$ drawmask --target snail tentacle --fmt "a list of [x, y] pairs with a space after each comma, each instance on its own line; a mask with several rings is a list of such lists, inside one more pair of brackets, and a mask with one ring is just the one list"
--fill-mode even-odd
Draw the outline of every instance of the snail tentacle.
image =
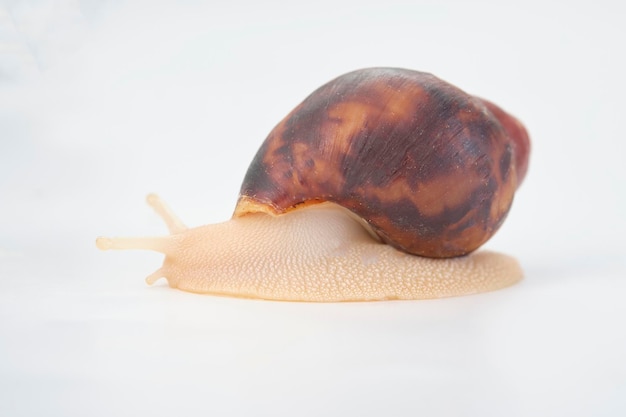
[[141, 237], [98, 237], [96, 240], [97, 247], [101, 250], [149, 250], [159, 252], [168, 255], [174, 252], [174, 248], [172, 235], [167, 236]]
[[157, 194], [151, 193], [146, 197], [146, 201], [163, 220], [166, 224], [171, 234], [176, 234], [188, 229], [187, 227], [161, 198]]
[[165, 277], [163, 268], [159, 268], [159, 269], [149, 275], [145, 278], [145, 282], [149, 285], [153, 285], [155, 283], [160, 279]]

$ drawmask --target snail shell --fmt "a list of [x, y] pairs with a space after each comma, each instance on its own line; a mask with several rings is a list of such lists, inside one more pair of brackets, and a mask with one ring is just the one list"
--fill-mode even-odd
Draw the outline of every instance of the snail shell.
[[149, 195], [148, 202], [168, 225], [170, 236], [146, 238], [97, 238], [99, 249], [149, 249], [165, 254], [164, 265], [145, 280], [150, 284], [165, 276], [170, 286], [192, 292], [280, 300], [311, 301], [350, 301], [434, 298], [475, 293], [507, 287], [522, 278], [521, 268], [513, 258], [493, 252], [472, 252], [494, 234], [509, 212], [516, 187], [522, 182], [527, 169], [530, 143], [523, 125], [490, 102], [473, 97], [431, 75], [405, 69], [373, 68], [345, 74], [316, 90], [275, 127], [257, 153], [245, 177], [233, 217], [230, 221], [188, 229], [156, 195]]
[[510, 209], [516, 187], [521, 183], [527, 168], [529, 141], [525, 130], [520, 123], [493, 104], [472, 96], [430, 74], [403, 69], [374, 68], [355, 71], [339, 77], [316, 90], [275, 127], [257, 153], [244, 179], [235, 215], [240, 216], [257, 211], [283, 214], [304, 204], [332, 202], [348, 209], [366, 222], [382, 241], [408, 253], [430, 257], [452, 257], [467, 254], [482, 245], [498, 230]]

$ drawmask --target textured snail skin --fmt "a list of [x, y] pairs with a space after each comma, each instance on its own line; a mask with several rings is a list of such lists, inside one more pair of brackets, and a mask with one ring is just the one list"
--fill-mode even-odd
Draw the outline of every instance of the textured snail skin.
[[238, 297], [288, 301], [324, 302], [438, 298], [496, 290], [510, 285], [521, 279], [522, 272], [517, 262], [509, 256], [492, 252], [481, 251], [468, 256], [451, 259], [433, 259], [407, 254], [375, 240], [347, 210], [331, 203], [316, 204], [278, 216], [256, 213], [221, 223], [188, 229], [171, 213], [157, 196], [150, 195], [148, 201], [170, 226], [172, 234], [164, 237], [140, 238], [99, 238], [96, 243], [100, 249], [145, 249], [154, 250], [165, 254], [164, 265], [145, 280], [151, 285], [163, 276], [171, 287], [191, 292]]
[[143, 238], [98, 238], [96, 243], [99, 249], [145, 249], [165, 253], [164, 265], [145, 280], [151, 285], [164, 276], [171, 287], [197, 293], [277, 300], [326, 302], [437, 298], [489, 291], [509, 286], [522, 278], [522, 272], [516, 260], [506, 255], [484, 251], [470, 253], [495, 233], [507, 214], [515, 191], [526, 173], [530, 146], [526, 131], [518, 121], [491, 103], [471, 96], [429, 74], [399, 69], [375, 68], [348, 73], [321, 87], [290, 113], [268, 136], [247, 172], [232, 220], [221, 223], [188, 229], [156, 195], [148, 195], [148, 202], [168, 225], [170, 236]]

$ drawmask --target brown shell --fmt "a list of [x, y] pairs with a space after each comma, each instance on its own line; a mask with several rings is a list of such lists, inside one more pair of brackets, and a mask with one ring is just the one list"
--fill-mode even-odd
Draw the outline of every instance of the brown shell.
[[451, 257], [469, 253], [487, 241], [501, 225], [510, 208], [515, 190], [527, 167], [529, 139], [522, 125], [495, 105], [472, 96], [430, 74], [405, 69], [373, 68], [355, 71], [339, 77], [316, 90], [272, 130], [253, 160], [243, 182], [235, 216], [257, 211], [282, 214], [304, 203], [334, 202], [350, 210], [365, 220], [383, 241], [409, 253], [431, 257]]

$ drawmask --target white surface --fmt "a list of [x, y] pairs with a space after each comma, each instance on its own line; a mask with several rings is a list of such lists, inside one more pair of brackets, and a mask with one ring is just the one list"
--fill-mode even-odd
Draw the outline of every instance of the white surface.
[[[309, 2], [309, 6], [231, 2], [230, 7], [190, 1], [168, 6], [153, 2], [7, 1], [0, 3], [0, 416], [333, 415], [626, 416], [626, 258], [624, 252], [626, 200], [624, 126], [624, 8], [620, 2], [522, 2], [515, 6], [445, 2]], [[158, 191], [190, 226], [229, 218], [246, 168], [268, 131], [312, 90], [337, 75], [364, 66], [400, 66], [428, 71], [503, 106], [525, 122], [534, 140], [529, 175], [503, 228], [487, 246], [518, 256], [527, 274], [522, 284], [503, 291], [476, 296], [432, 301], [347, 304], [293, 304], [206, 297], [145, 285], [142, 279], [160, 264], [160, 255], [139, 252], [101, 253], [94, 248], [97, 235], [155, 235], [166, 231], [142, 200], [148, 192]]]

